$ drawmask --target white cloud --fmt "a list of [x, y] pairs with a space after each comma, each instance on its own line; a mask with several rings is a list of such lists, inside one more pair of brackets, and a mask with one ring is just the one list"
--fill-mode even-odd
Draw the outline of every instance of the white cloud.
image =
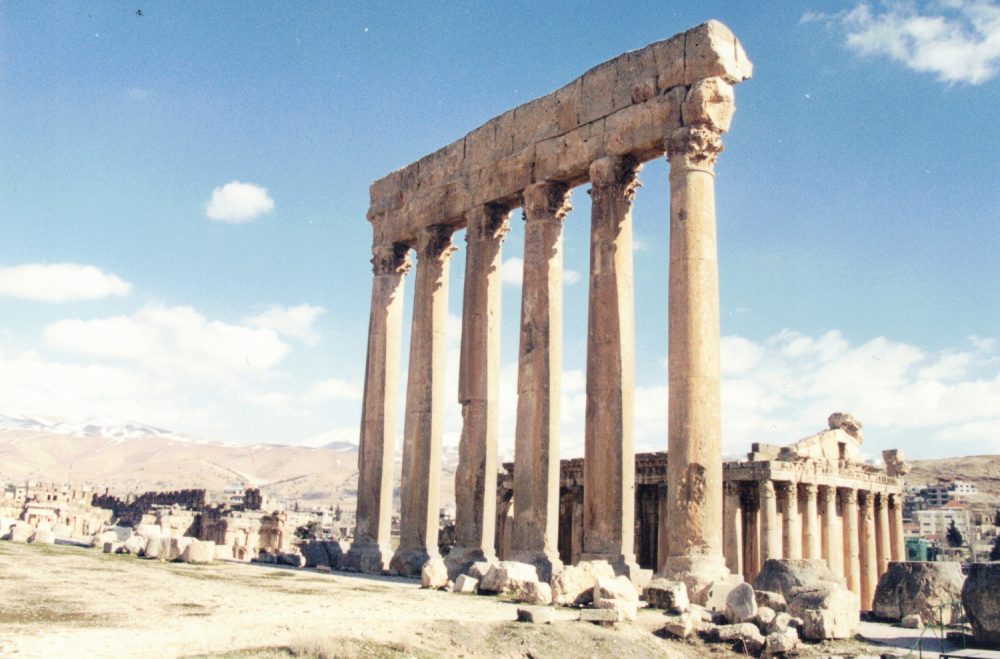
[[358, 401], [362, 399], [363, 388], [362, 384], [351, 382], [337, 378], [331, 378], [315, 385], [306, 393], [305, 400], [313, 405], [334, 400], [345, 400]]
[[849, 47], [864, 56], [886, 56], [918, 72], [934, 73], [941, 82], [979, 84], [994, 78], [1000, 68], [1000, 5], [988, 0], [941, 0], [917, 6], [911, 3], [890, 3], [882, 12], [876, 12], [867, 4], [859, 4], [852, 10], [831, 15], [808, 13], [802, 17], [804, 22], [822, 20], [842, 26], [847, 31], [846, 42]]
[[[501, 270], [501, 280], [504, 285], [515, 286], [519, 287], [522, 285], [524, 264], [522, 259], [518, 257], [511, 257], [502, 261]], [[564, 269], [562, 274], [564, 284], [568, 285], [572, 285], [576, 283], [580, 280], [580, 273], [574, 270], [568, 269]]]
[[237, 224], [248, 222], [262, 214], [269, 212], [274, 209], [274, 202], [265, 188], [253, 184], [236, 181], [232, 181], [221, 187], [214, 188], [210, 199], [205, 206], [205, 213], [210, 219]]
[[32, 264], [0, 267], [0, 296], [4, 296], [46, 302], [62, 302], [74, 300], [92, 300], [112, 296], [124, 296], [130, 293], [132, 285], [113, 274], [106, 273], [94, 266], [69, 263], [49, 264]]
[[580, 280], [580, 273], [574, 270], [568, 269], [563, 270], [563, 280], [566, 285], [572, 285], [576, 283]]
[[304, 304], [291, 307], [287, 307], [280, 305], [271, 305], [263, 312], [244, 321], [247, 325], [260, 328], [271, 329], [282, 335], [298, 339], [308, 345], [316, 345], [319, 341], [319, 336], [313, 326], [316, 319], [326, 311], [323, 307]]
[[163, 372], [176, 372], [222, 380], [238, 378], [246, 374], [263, 374], [276, 365], [288, 354], [289, 348], [272, 329], [250, 327], [208, 320], [193, 308], [148, 305], [132, 315], [88, 320], [69, 319], [57, 321], [44, 328], [43, 342], [50, 347], [77, 354], [132, 361], [152, 370]]

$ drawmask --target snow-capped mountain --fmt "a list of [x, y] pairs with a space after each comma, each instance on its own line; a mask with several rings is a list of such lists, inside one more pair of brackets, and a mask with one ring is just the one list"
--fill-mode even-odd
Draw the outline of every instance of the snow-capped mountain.
[[54, 417], [44, 417], [0, 414], [0, 430], [12, 429], [42, 431], [59, 435], [77, 437], [101, 437], [109, 439], [135, 439], [156, 437], [189, 442], [197, 441], [192, 438], [179, 433], [141, 423], [106, 417], [92, 417], [76, 420]]

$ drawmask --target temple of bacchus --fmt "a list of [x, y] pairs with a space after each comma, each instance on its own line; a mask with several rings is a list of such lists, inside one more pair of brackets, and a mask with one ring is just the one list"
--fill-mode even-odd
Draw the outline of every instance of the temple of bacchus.
[[[445, 147], [371, 184], [368, 218], [373, 227], [373, 283], [359, 456], [357, 527], [345, 568], [416, 576], [437, 551], [442, 422], [444, 367], [448, 272], [454, 234], [464, 229], [466, 248], [458, 396], [463, 419], [456, 479], [455, 545], [445, 559], [450, 576], [460, 574], [475, 561], [496, 558], [500, 263], [510, 212], [520, 207], [525, 221], [514, 467], [510, 485], [513, 507], [503, 551], [508, 559], [533, 564], [543, 582], [560, 569], [560, 482], [559, 411], [562, 346], [562, 232], [572, 187], [588, 184], [591, 197], [585, 440], [580, 511], [571, 560], [607, 560], [618, 573], [642, 580], [634, 541], [636, 478], [633, 442], [634, 329], [631, 207], [643, 162], [666, 155], [670, 169], [669, 267], [668, 334], [669, 392], [665, 497], [656, 502], [671, 527], [655, 548], [658, 573], [686, 583], [694, 601], [706, 599], [714, 583], [737, 583], [768, 556], [802, 553], [796, 524], [810, 515], [786, 503], [779, 514], [774, 491], [810, 511], [812, 491], [830, 491], [833, 481], [816, 472], [811, 481], [795, 460], [756, 460], [726, 473], [728, 504], [724, 505], [719, 392], [719, 324], [714, 165], [734, 113], [734, 84], [750, 78], [752, 67], [739, 42], [723, 24], [713, 21], [600, 64], [558, 90], [506, 112]], [[399, 546], [389, 547], [404, 283], [412, 274], [413, 297], [405, 401]], [[887, 510], [883, 491], [836, 483], [845, 505], [843, 534], [850, 533], [855, 495], [863, 512]], [[789, 528], [787, 548], [778, 549], [779, 521]]]

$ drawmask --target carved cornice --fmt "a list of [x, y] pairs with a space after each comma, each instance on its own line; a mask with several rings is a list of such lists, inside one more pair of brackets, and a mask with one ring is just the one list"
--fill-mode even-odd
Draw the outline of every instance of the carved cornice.
[[563, 220], [572, 208], [570, 202], [570, 189], [566, 184], [558, 182], [543, 182], [530, 185], [523, 191], [523, 209], [525, 221], [554, 219], [559, 221]]
[[458, 248], [450, 242], [454, 228], [446, 225], [432, 225], [418, 230], [416, 249], [418, 254], [418, 259], [430, 259], [444, 261]]
[[409, 271], [411, 264], [408, 254], [409, 246], [398, 243], [389, 243], [374, 246], [372, 250], [373, 254], [372, 261], [374, 275], [387, 275], [391, 274], [404, 275]]
[[623, 198], [629, 202], [633, 200], [636, 189], [642, 185], [637, 176], [643, 165], [633, 157], [628, 155], [619, 157], [605, 157], [593, 162], [589, 168], [591, 187], [589, 193], [595, 202], [608, 198]]
[[509, 230], [509, 207], [501, 204], [492, 203], [470, 211], [467, 215], [466, 243], [471, 240], [501, 242]]
[[665, 148], [672, 170], [678, 169], [699, 169], [711, 171], [718, 156], [724, 149], [720, 134], [707, 128], [699, 126], [681, 127], [672, 133], [665, 141]]

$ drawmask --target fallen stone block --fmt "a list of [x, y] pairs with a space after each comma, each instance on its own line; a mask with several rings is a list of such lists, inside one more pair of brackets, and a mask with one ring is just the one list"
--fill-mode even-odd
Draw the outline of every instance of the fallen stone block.
[[[768, 559], [764, 564], [760, 572], [754, 579], [752, 585], [755, 591], [761, 590], [779, 593], [789, 602], [790, 594], [793, 589], [825, 582], [846, 588], [845, 580], [831, 571], [824, 560], [796, 559]], [[768, 604], [777, 611], [778, 607]]]
[[729, 622], [735, 624], [750, 621], [757, 613], [758, 609], [753, 588], [748, 583], [740, 583], [729, 592], [726, 599], [725, 612], [726, 617]]
[[521, 622], [537, 624], [551, 624], [554, 620], [554, 612], [548, 608], [535, 609], [521, 608], [517, 608], [517, 621]]
[[717, 634], [720, 641], [732, 643], [735, 651], [739, 653], [748, 653], [757, 656], [765, 646], [765, 638], [754, 624], [747, 622], [736, 624], [726, 625], [718, 627]]
[[106, 542], [118, 542], [118, 536], [112, 531], [104, 531], [93, 535], [91, 542], [91, 547], [103, 547]]
[[967, 620], [972, 628], [974, 638], [977, 643], [990, 647], [1000, 647], [1000, 586], [1000, 561], [989, 563], [974, 563], [970, 565], [969, 572], [962, 590], [961, 599]]
[[767, 607], [778, 613], [787, 612], [787, 603], [783, 594], [774, 591], [760, 590], [755, 586], [755, 599], [758, 607]]
[[146, 558], [153, 559], [159, 558], [162, 550], [162, 544], [160, 536], [152, 536], [147, 539], [143, 554]]
[[681, 639], [686, 639], [695, 633], [697, 627], [695, 617], [690, 613], [686, 612], [673, 616], [668, 616], [666, 621], [662, 630], [668, 634]]
[[800, 641], [797, 632], [794, 628], [789, 628], [784, 632], [775, 632], [771, 633], [766, 636], [764, 649], [761, 655], [762, 659], [796, 653], [800, 645]]
[[636, 620], [637, 616], [637, 601], [631, 601], [619, 599], [595, 598], [594, 605], [594, 609], [610, 609], [615, 611], [616, 615], [616, 621], [621, 622], [631, 622]]
[[194, 540], [186, 546], [181, 555], [181, 560], [186, 563], [201, 564], [208, 564], [213, 562], [215, 554], [215, 543], [211, 541]]
[[[891, 620], [899, 620], [911, 614], [917, 614], [925, 621], [947, 625], [960, 619], [963, 613], [959, 603], [965, 578], [961, 572], [960, 564], [956, 562], [890, 562], [888, 570], [880, 577], [873, 599], [873, 610], [876, 617]], [[954, 606], [948, 606], [948, 602], [955, 602]]]
[[332, 568], [328, 565], [319, 565], [315, 568], [319, 573], [332, 574]]
[[488, 573], [493, 566], [498, 564], [498, 561], [477, 561], [471, 565], [468, 571], [468, 575], [478, 581], [482, 581], [483, 577]]
[[37, 529], [32, 536], [30, 540], [31, 543], [42, 544], [55, 544], [55, 535], [53, 531], [49, 529]]
[[678, 581], [672, 581], [661, 578], [654, 578], [643, 590], [643, 598], [652, 607], [662, 609], [668, 612], [680, 614], [684, 612], [690, 603], [685, 583]]
[[181, 560], [184, 551], [194, 540], [194, 538], [184, 536], [180, 537], [168, 537], [161, 538], [161, 558], [168, 561], [174, 561]]
[[763, 632], [768, 633], [767, 630], [774, 621], [777, 615], [775, 611], [769, 607], [758, 607], [757, 612], [751, 621], [755, 623]]
[[479, 592], [500, 593], [515, 593], [526, 582], [539, 582], [536, 567], [530, 564], [512, 561], [502, 561], [492, 565], [480, 581]]
[[920, 615], [915, 613], [903, 616], [900, 623], [902, 627], [912, 629], [922, 629], [924, 625]]
[[802, 619], [803, 623], [800, 630], [802, 638], [809, 640], [844, 639], [853, 637], [857, 629], [860, 617], [860, 602], [858, 596], [851, 591], [831, 583], [822, 583], [793, 589], [788, 604], [790, 613], [794, 616]]
[[602, 576], [598, 577], [595, 583], [593, 591], [593, 598], [595, 601], [599, 599], [611, 599], [632, 602], [638, 601], [639, 598], [637, 590], [628, 577], [620, 575], [612, 578]]
[[449, 581], [447, 568], [443, 559], [439, 555], [429, 559], [421, 568], [421, 587], [427, 589], [442, 589], [446, 587]]
[[551, 587], [547, 583], [527, 581], [520, 584], [515, 593], [515, 598], [519, 601], [531, 604], [547, 605], [552, 604], [553, 598]]
[[108, 554], [115, 554], [122, 545], [122, 543], [115, 541], [108, 541], [103, 544], [103, 553]]
[[229, 545], [221, 544], [215, 544], [214, 555], [215, 560], [226, 560], [233, 559], [234, 555], [232, 549]]
[[479, 580], [465, 574], [461, 575], [455, 580], [454, 585], [453, 592], [466, 593], [473, 593], [477, 592]]
[[133, 535], [124, 542], [123, 546], [130, 555], [138, 555], [145, 551], [148, 540], [140, 535]]
[[618, 616], [618, 612], [613, 609], [582, 609], [580, 612], [580, 621], [604, 625], [612, 625], [619, 621]]
[[302, 555], [294, 552], [283, 552], [275, 555], [275, 563], [281, 565], [289, 566], [298, 568], [304, 566], [304, 559]]
[[555, 603], [566, 606], [580, 606], [588, 604], [593, 601], [593, 591], [598, 577], [613, 579], [615, 575], [612, 566], [606, 561], [582, 561], [575, 565], [566, 566], [551, 578], [550, 584], [552, 588]]

